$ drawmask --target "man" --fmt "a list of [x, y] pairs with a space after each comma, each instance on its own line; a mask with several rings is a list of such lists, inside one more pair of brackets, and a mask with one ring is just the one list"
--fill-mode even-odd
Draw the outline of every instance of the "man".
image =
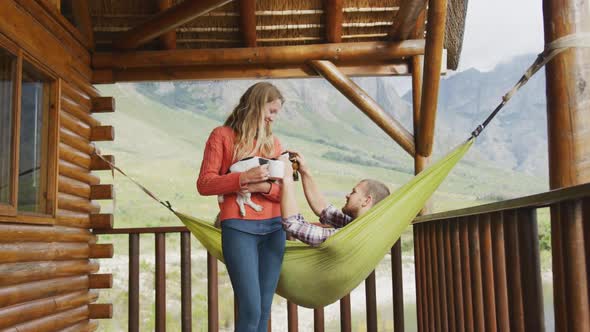
[[306, 199], [313, 212], [320, 217], [320, 222], [335, 228], [326, 228], [308, 223], [299, 212], [295, 196], [295, 185], [291, 173], [291, 165], [286, 158], [281, 159], [285, 162], [285, 175], [281, 195], [281, 211], [284, 229], [295, 238], [312, 246], [318, 246], [333, 234], [356, 218], [360, 217], [375, 205], [390, 194], [389, 189], [381, 181], [366, 179], [359, 182], [346, 197], [346, 204], [339, 210], [327, 202], [324, 197], [319, 191], [314, 181], [302, 155], [294, 152], [295, 159], [299, 164], [299, 169]]

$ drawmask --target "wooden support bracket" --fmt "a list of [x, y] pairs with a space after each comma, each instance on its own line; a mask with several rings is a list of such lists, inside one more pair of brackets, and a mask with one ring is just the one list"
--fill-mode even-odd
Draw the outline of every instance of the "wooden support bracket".
[[112, 258], [114, 253], [112, 244], [93, 244], [89, 246], [89, 258]]
[[104, 200], [110, 200], [114, 198], [114, 188], [112, 184], [99, 184], [97, 185], [92, 185], [90, 188], [90, 199], [93, 200], [97, 199]]
[[89, 277], [89, 288], [94, 289], [107, 289], [112, 288], [113, 283], [113, 279], [112, 274], [90, 274]]
[[89, 318], [92, 319], [111, 319], [112, 317], [112, 304], [90, 304], [88, 305], [89, 313]]

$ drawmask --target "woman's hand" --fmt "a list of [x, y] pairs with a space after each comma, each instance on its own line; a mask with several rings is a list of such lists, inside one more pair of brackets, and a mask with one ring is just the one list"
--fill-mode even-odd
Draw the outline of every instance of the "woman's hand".
[[267, 181], [262, 181], [264, 182], [253, 183], [249, 183], [247, 186], [247, 192], [254, 193], [268, 193], [271, 189], [271, 183]]
[[293, 175], [292, 177], [293, 169], [288, 154], [284, 154], [279, 157], [279, 160], [283, 162], [284, 170], [284, 175], [282, 179], [283, 183], [289, 182], [293, 182]]
[[255, 167], [249, 170], [240, 174], [240, 185], [246, 185], [250, 183], [253, 183], [265, 181], [269, 179], [268, 164]]

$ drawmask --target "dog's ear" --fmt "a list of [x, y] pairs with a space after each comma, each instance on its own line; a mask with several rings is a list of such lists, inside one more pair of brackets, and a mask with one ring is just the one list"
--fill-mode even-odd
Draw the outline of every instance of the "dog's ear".
[[259, 158], [259, 165], [264, 165], [269, 163], [269, 160], [264, 158]]

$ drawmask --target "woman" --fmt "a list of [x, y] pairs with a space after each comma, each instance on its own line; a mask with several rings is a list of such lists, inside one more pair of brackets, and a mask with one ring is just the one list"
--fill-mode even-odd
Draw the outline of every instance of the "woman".
[[[223, 195], [223, 200], [219, 200], [223, 255], [238, 304], [238, 315], [236, 325], [236, 332], [254, 331], [266, 331], [273, 297], [278, 281], [284, 252], [286, 235], [282, 228], [280, 208], [280, 186], [269, 181], [268, 165], [259, 166], [242, 173], [228, 173], [229, 167], [235, 162], [247, 157], [256, 156], [271, 158], [277, 157], [281, 151], [281, 143], [272, 133], [271, 127], [284, 102], [282, 95], [276, 87], [269, 83], [261, 82], [251, 86], [240, 99], [239, 103], [226, 120], [224, 126], [215, 128], [207, 141], [197, 185], [200, 195]], [[235, 194], [240, 191], [250, 191], [252, 201], [263, 207], [259, 213], [247, 205], [245, 218], [241, 216]]]

